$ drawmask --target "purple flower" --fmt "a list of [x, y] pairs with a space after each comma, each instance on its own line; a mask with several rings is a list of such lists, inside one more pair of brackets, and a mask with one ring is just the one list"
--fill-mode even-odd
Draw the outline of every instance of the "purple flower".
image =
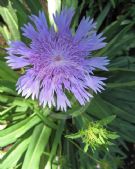
[[108, 63], [108, 59], [105, 57], [92, 57], [91, 52], [102, 48], [107, 44], [102, 41], [105, 39], [101, 34], [96, 34], [95, 28], [96, 26], [90, 18], [83, 18], [80, 23], [77, 29], [75, 34], [73, 34], [70, 28], [71, 21], [74, 14], [74, 10], [72, 8], [68, 9], [64, 8], [59, 15], [57, 12], [54, 18], [57, 28], [56, 32], [53, 26], [49, 28], [44, 13], [40, 11], [38, 17], [34, 15], [30, 16], [30, 18], [33, 24], [29, 23], [25, 25], [22, 29], [23, 35], [31, 40], [30, 44], [27, 45], [20, 41], [11, 42], [10, 46], [7, 50], [8, 54], [7, 58], [7, 62], [10, 67], [14, 69], [18, 69], [24, 67], [26, 71], [24, 75], [20, 77], [17, 83], [17, 88], [19, 95], [20, 93], [27, 98], [30, 96], [34, 99], [38, 99], [41, 105], [45, 106], [48, 105], [49, 107], [56, 106], [58, 110], [62, 110], [66, 111], [67, 107], [71, 107], [71, 104], [68, 97], [67, 97], [66, 93], [72, 93], [76, 98], [81, 105], [83, 105], [87, 102], [93, 97], [89, 90], [90, 89], [97, 93], [103, 90], [104, 83], [102, 82], [107, 78], [94, 76], [93, 70], [98, 69], [107, 70], [106, 66]]

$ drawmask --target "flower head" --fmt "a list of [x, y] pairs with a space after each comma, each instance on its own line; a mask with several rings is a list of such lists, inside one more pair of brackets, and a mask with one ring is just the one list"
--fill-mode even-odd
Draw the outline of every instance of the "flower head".
[[83, 18], [80, 23], [74, 35], [71, 31], [70, 26], [74, 12], [72, 8], [68, 9], [64, 8], [60, 14], [56, 13], [54, 19], [57, 28], [57, 32], [52, 25], [49, 29], [45, 16], [43, 12], [39, 12], [39, 16], [31, 15], [30, 19], [33, 23], [29, 23], [25, 25], [22, 29], [23, 35], [31, 40], [30, 44], [28, 45], [20, 41], [15, 41], [10, 43], [10, 46], [7, 50], [8, 54], [7, 58], [7, 62], [10, 67], [14, 69], [25, 67], [25, 74], [20, 77], [17, 83], [17, 87], [18, 93], [20, 93], [27, 98], [30, 96], [34, 99], [38, 99], [41, 105], [45, 106], [48, 105], [49, 107], [56, 106], [58, 110], [60, 109], [66, 111], [67, 107], [71, 107], [71, 104], [68, 97], [67, 98], [66, 92], [74, 93], [73, 94], [81, 105], [83, 105], [87, 102], [93, 97], [89, 90], [90, 89], [95, 92], [99, 92], [103, 90], [104, 82], [103, 84], [104, 77], [100, 77], [94, 76], [93, 71], [98, 68], [98, 69], [107, 70], [106, 65], [109, 63], [106, 57], [92, 57], [91, 53], [95, 50], [101, 49], [107, 44], [102, 41], [106, 38], [102, 38], [102, 34], [96, 34], [95, 27], [95, 23], [89, 18]]
[[107, 129], [107, 125], [112, 122], [115, 118], [116, 116], [113, 115], [111, 116], [106, 117], [101, 120], [97, 121], [94, 122], [94, 121], [89, 122], [89, 120], [85, 119], [88, 123], [84, 123], [86, 124], [86, 127], [78, 132], [73, 134], [67, 135], [66, 134], [66, 138], [73, 139], [77, 139], [81, 138], [83, 143], [85, 144], [84, 149], [85, 152], [87, 152], [89, 147], [91, 148], [93, 152], [98, 149], [102, 147], [106, 148], [108, 150], [109, 146], [115, 144], [112, 141], [118, 138], [120, 137], [118, 136], [116, 132], [110, 131]]

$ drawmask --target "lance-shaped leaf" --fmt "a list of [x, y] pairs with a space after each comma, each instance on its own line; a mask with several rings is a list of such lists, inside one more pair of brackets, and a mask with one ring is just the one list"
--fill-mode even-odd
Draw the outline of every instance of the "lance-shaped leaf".
[[22, 168], [23, 169], [27, 169], [25, 168], [32, 169], [39, 169], [41, 155], [43, 154], [45, 148], [49, 141], [49, 139], [51, 132], [51, 128], [49, 128], [43, 125], [44, 124], [39, 124], [39, 125], [35, 127], [34, 131], [31, 138], [30, 144], [27, 151], [24, 161]]

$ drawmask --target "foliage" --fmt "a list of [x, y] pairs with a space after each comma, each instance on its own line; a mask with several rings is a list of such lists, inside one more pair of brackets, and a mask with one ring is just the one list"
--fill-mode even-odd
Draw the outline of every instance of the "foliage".
[[[0, 28], [0, 32], [5, 41], [4, 45], [0, 44], [0, 125], [2, 130], [0, 132], [0, 145], [3, 158], [0, 160], [0, 169], [21, 169], [54, 169], [58, 168], [65, 169], [95, 169], [99, 167], [103, 169], [116, 169], [120, 166], [122, 161], [126, 156], [124, 151], [127, 150], [126, 141], [135, 143], [135, 111], [134, 113], [135, 105], [135, 53], [134, 55], [135, 37], [134, 29], [135, 23], [135, 5], [132, 1], [122, 0], [96, 1], [80, 0], [82, 1], [63, 0], [59, 1], [58, 6], [48, 5], [47, 1], [39, 0], [5, 0], [0, 2], [0, 13], [1, 19]], [[21, 39], [27, 43], [27, 40], [21, 36], [20, 27], [29, 20], [28, 15], [32, 13], [38, 13], [39, 10], [45, 10], [45, 12], [49, 22], [52, 12], [50, 11], [60, 10], [60, 6], [73, 6], [76, 10], [76, 14], [72, 23], [73, 33], [80, 20], [84, 15], [93, 17], [97, 22], [98, 32], [103, 31], [106, 37], [107, 47], [93, 54], [96, 56], [106, 55], [110, 58], [109, 72], [95, 72], [98, 74], [102, 74], [108, 78], [106, 90], [101, 94], [95, 95], [94, 99], [89, 104], [84, 107], [80, 107], [73, 99], [74, 104], [73, 109], [70, 109], [66, 112], [53, 112], [53, 110], [46, 109], [42, 109], [39, 107], [37, 102], [30, 99], [25, 99], [16, 93], [15, 86], [17, 79], [23, 70], [12, 71], [6, 64], [4, 57], [6, 54], [4, 48], [8, 46], [8, 42], [11, 40]], [[109, 148], [109, 152], [97, 148], [93, 153], [90, 148], [85, 153], [83, 149], [84, 145], [81, 140], [75, 140], [67, 139], [65, 136], [82, 130], [82, 128], [86, 129], [88, 123], [94, 125], [92, 121], [100, 120], [113, 115], [117, 115], [113, 122], [108, 124], [105, 131], [117, 132], [120, 137], [114, 140], [115, 145]], [[53, 0], [48, 0], [50, 5]]]
[[104, 126], [108, 124], [110, 122], [116, 117], [114, 116], [110, 116], [108, 117], [96, 122], [89, 122], [89, 123], [86, 129], [82, 129], [78, 132], [74, 134], [68, 135], [65, 137], [72, 139], [74, 139], [81, 138], [84, 144], [85, 144], [84, 151], [85, 152], [87, 152], [89, 147], [94, 151], [94, 150], [99, 149], [102, 147], [106, 148], [108, 151], [108, 146], [111, 145], [113, 145], [114, 144], [110, 141], [119, 137], [115, 132], [108, 131]]

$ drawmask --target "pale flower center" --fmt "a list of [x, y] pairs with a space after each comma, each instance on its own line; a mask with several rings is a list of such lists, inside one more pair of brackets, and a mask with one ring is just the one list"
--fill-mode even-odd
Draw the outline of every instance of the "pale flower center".
[[61, 61], [62, 61], [62, 57], [58, 55], [59, 56], [54, 57], [54, 61], [58, 62]]
[[58, 55], [53, 58], [53, 62], [55, 65], [56, 66], [57, 65], [58, 66], [62, 64], [63, 64], [63, 60], [64, 60], [62, 56]]

